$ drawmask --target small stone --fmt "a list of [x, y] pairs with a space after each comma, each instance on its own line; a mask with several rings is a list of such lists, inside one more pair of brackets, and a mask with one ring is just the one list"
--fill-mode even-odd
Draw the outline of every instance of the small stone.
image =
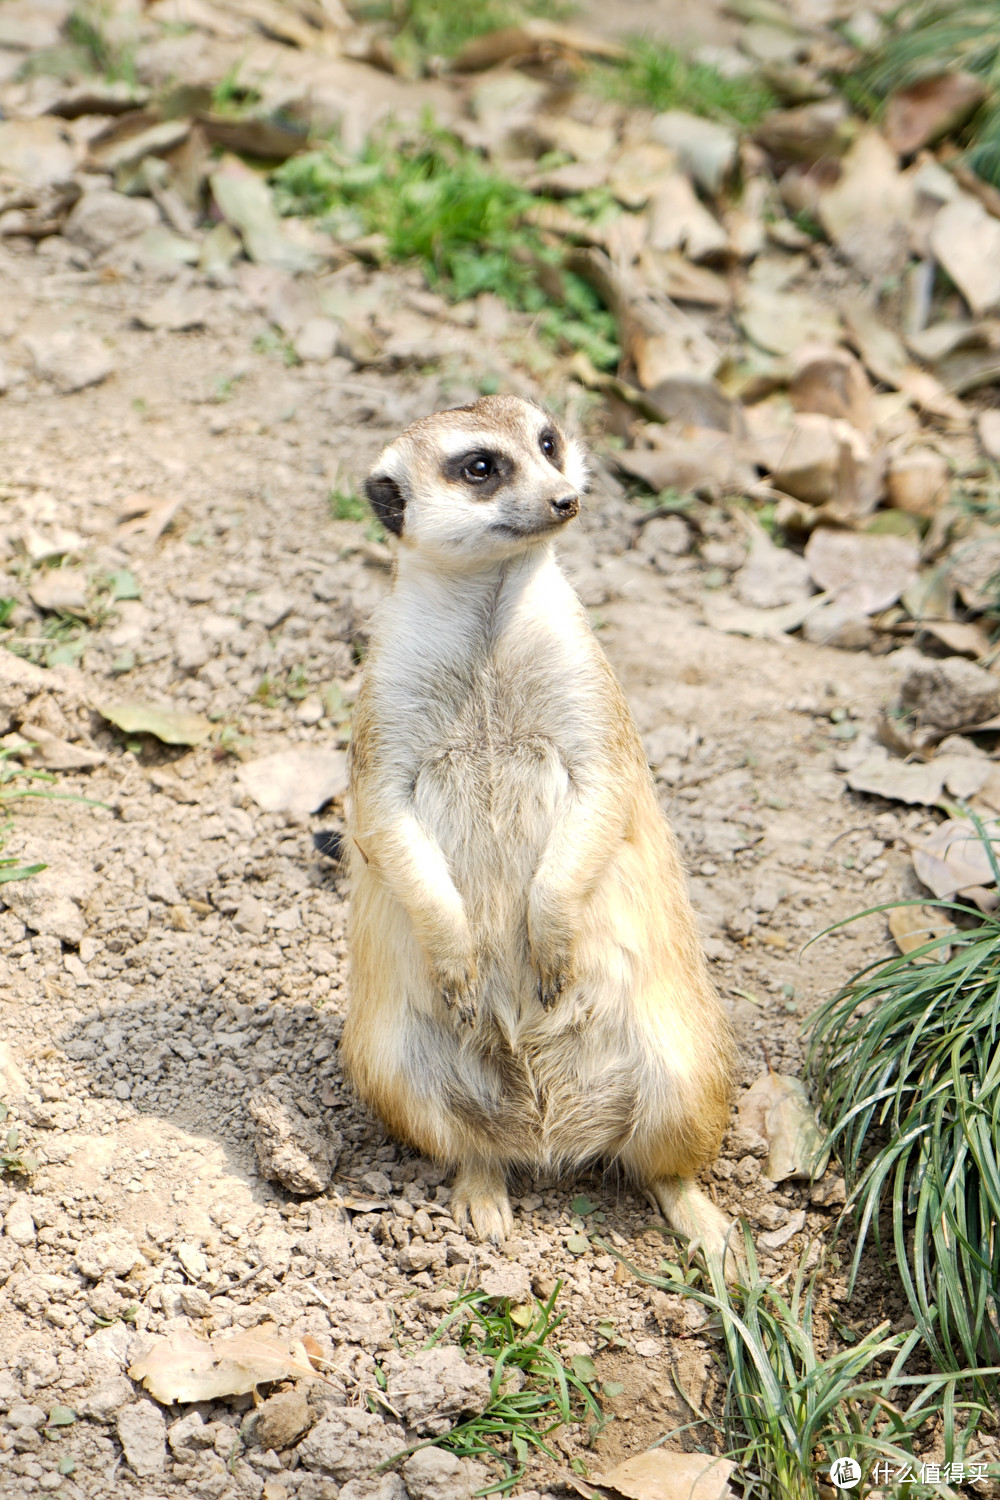
[[33, 1403], [18, 1402], [11, 1405], [7, 1414], [7, 1422], [13, 1429], [23, 1429], [36, 1430], [42, 1426], [46, 1420], [46, 1413], [43, 1408]]
[[196, 1411], [190, 1411], [182, 1417], [171, 1423], [167, 1431], [167, 1440], [172, 1451], [178, 1455], [200, 1451], [214, 1444], [214, 1433], [211, 1428], [207, 1427], [201, 1414]]
[[288, 1090], [273, 1085], [252, 1091], [248, 1101], [248, 1112], [256, 1124], [255, 1147], [262, 1176], [281, 1183], [294, 1193], [311, 1194], [323, 1191], [329, 1184], [341, 1143], [339, 1135], [320, 1131], [300, 1110]]
[[233, 925], [237, 931], [259, 938], [264, 934], [266, 922], [266, 910], [260, 901], [250, 895], [244, 895], [233, 917]]
[[862, 651], [870, 647], [874, 639], [874, 633], [866, 616], [836, 601], [831, 601], [814, 610], [807, 616], [802, 628], [804, 638], [814, 644], [835, 647], [843, 650]]
[[437, 1447], [426, 1447], [413, 1454], [402, 1466], [402, 1473], [410, 1500], [470, 1500], [487, 1482], [488, 1474], [485, 1466], [467, 1459], [461, 1459], [451, 1452]]
[[62, 394], [69, 394], [91, 385], [99, 384], [111, 374], [114, 368], [114, 362], [110, 352], [100, 338], [75, 329], [62, 329], [48, 335], [34, 334], [24, 336], [24, 343], [32, 359], [38, 376], [51, 381]]
[[191, 623], [185, 623], [178, 629], [175, 639], [175, 658], [178, 668], [183, 671], [196, 671], [207, 664], [213, 654], [200, 629]]
[[152, 1401], [144, 1399], [122, 1410], [117, 1421], [117, 1431], [127, 1462], [137, 1476], [148, 1477], [162, 1472], [166, 1461], [166, 1423], [159, 1409]]
[[901, 704], [913, 710], [921, 722], [943, 729], [957, 730], [990, 719], [1000, 711], [1000, 680], [995, 675], [960, 657], [956, 656], [916, 663], [906, 674], [901, 687]]
[[256, 1437], [262, 1448], [280, 1451], [290, 1446], [300, 1438], [314, 1422], [315, 1415], [304, 1393], [296, 1388], [272, 1396], [259, 1407], [257, 1416]]
[[480, 1290], [490, 1297], [498, 1300], [506, 1299], [516, 1304], [529, 1301], [531, 1297], [531, 1281], [527, 1268], [517, 1262], [503, 1262], [483, 1269], [480, 1279]]
[[4, 1234], [20, 1247], [26, 1247], [35, 1243], [36, 1235], [36, 1227], [29, 1206], [23, 1197], [16, 1197], [5, 1215], [3, 1220]]
[[323, 363], [330, 360], [336, 352], [338, 342], [340, 335], [340, 326], [332, 319], [321, 317], [308, 318], [293, 342], [295, 351], [301, 361]]
[[196, 1245], [186, 1242], [182, 1242], [176, 1246], [175, 1253], [186, 1273], [194, 1280], [201, 1280], [206, 1276], [208, 1269], [208, 1262], [202, 1250]]
[[77, 1244], [75, 1255], [76, 1268], [87, 1278], [96, 1281], [108, 1274], [121, 1278], [127, 1276], [136, 1267], [145, 1264], [145, 1260], [132, 1235], [123, 1231], [115, 1231], [86, 1237]]
[[318, 1422], [302, 1439], [296, 1451], [301, 1467], [327, 1474], [344, 1484], [360, 1473], [368, 1475], [382, 1462], [396, 1454], [407, 1444], [402, 1426], [384, 1421], [374, 1414], [360, 1409], [344, 1408]]
[[489, 1371], [485, 1366], [471, 1363], [455, 1345], [450, 1345], [422, 1351], [409, 1357], [392, 1350], [383, 1358], [382, 1366], [387, 1378], [387, 1395], [392, 1407], [409, 1426], [422, 1436], [444, 1434], [463, 1414], [483, 1411], [489, 1399], [490, 1389]]
[[813, 591], [808, 566], [804, 558], [785, 547], [776, 546], [762, 529], [755, 529], [747, 560], [733, 578], [733, 591], [741, 603], [759, 609], [773, 608], [807, 599]]
[[80, 245], [93, 254], [98, 255], [120, 242], [136, 237], [161, 222], [159, 212], [155, 204], [148, 198], [127, 196], [108, 190], [100, 189], [84, 194], [70, 214], [63, 231], [64, 237], [74, 244]]
[[270, 630], [274, 628], [293, 612], [297, 602], [296, 597], [279, 586], [275, 585], [248, 599], [243, 612], [246, 619], [259, 624]]
[[934, 450], [923, 448], [899, 455], [891, 460], [887, 468], [886, 482], [889, 504], [894, 508], [922, 517], [932, 517], [949, 498], [949, 467], [946, 460]]
[[209, 1315], [211, 1311], [211, 1298], [206, 1291], [198, 1287], [182, 1287], [180, 1293], [180, 1300], [183, 1310], [188, 1316], [201, 1318]]
[[813, 1184], [810, 1193], [810, 1200], [813, 1205], [826, 1208], [844, 1205], [847, 1199], [845, 1178], [836, 1176], [828, 1176]]
[[79, 1405], [79, 1411], [81, 1415], [100, 1422], [110, 1421], [121, 1408], [134, 1400], [135, 1392], [132, 1383], [123, 1376], [107, 1380], [93, 1390]]

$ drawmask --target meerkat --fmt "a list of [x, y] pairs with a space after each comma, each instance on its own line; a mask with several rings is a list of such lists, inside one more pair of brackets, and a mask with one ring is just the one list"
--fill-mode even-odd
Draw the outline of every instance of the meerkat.
[[724, 1257], [729, 1221], [693, 1179], [717, 1155], [729, 1115], [735, 1053], [729, 1024], [708, 975], [675, 841], [659, 806], [640, 738], [618, 682], [554, 553], [553, 539], [576, 516], [587, 479], [585, 455], [544, 410], [517, 397], [494, 396], [417, 421], [383, 451], [365, 486], [373, 510], [399, 544], [392, 590], [375, 617], [352, 729], [349, 812], [351, 1002], [340, 1047], [347, 1072], [390, 1132], [456, 1172], [452, 1214], [483, 1238], [502, 1239], [513, 1230], [507, 1173], [562, 1171], [604, 1159], [617, 1161], [657, 1204], [673, 1229]]

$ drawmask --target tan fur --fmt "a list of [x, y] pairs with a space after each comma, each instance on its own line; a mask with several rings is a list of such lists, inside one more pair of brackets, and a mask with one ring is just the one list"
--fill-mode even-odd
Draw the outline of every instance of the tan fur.
[[[675, 843], [657, 804], [641, 742], [625, 700], [579, 602], [556, 564], [550, 539], [572, 513], [586, 479], [583, 456], [541, 410], [513, 397], [495, 397], [416, 423], [383, 453], [368, 491], [401, 533], [395, 586], [376, 619], [353, 729], [350, 808], [352, 1001], [341, 1052], [359, 1091], [394, 1134], [459, 1169], [452, 1201], [481, 1234], [500, 1238], [512, 1228], [505, 1173], [511, 1168], [554, 1170], [614, 1158], [652, 1195], [674, 1227], [721, 1254], [727, 1220], [690, 1179], [716, 1156], [728, 1117], [733, 1069], [733, 1039], [706, 969]], [[482, 454], [497, 464], [497, 483], [468, 480], [456, 466]]]

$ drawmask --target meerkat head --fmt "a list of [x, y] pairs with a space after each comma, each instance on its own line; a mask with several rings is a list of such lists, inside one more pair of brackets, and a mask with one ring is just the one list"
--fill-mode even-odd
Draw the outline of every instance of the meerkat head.
[[433, 556], [441, 563], [462, 566], [499, 561], [551, 537], [576, 515], [588, 475], [583, 451], [543, 409], [514, 396], [488, 396], [469, 406], [439, 412], [412, 425], [383, 451], [364, 488], [380, 522], [408, 547]]

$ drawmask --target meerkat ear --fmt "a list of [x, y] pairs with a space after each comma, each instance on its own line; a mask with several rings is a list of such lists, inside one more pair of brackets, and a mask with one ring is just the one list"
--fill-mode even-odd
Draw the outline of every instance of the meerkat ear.
[[402, 534], [403, 529], [406, 500], [397, 481], [385, 473], [374, 473], [365, 480], [365, 491], [369, 502], [376, 516], [386, 530], [398, 536]]

